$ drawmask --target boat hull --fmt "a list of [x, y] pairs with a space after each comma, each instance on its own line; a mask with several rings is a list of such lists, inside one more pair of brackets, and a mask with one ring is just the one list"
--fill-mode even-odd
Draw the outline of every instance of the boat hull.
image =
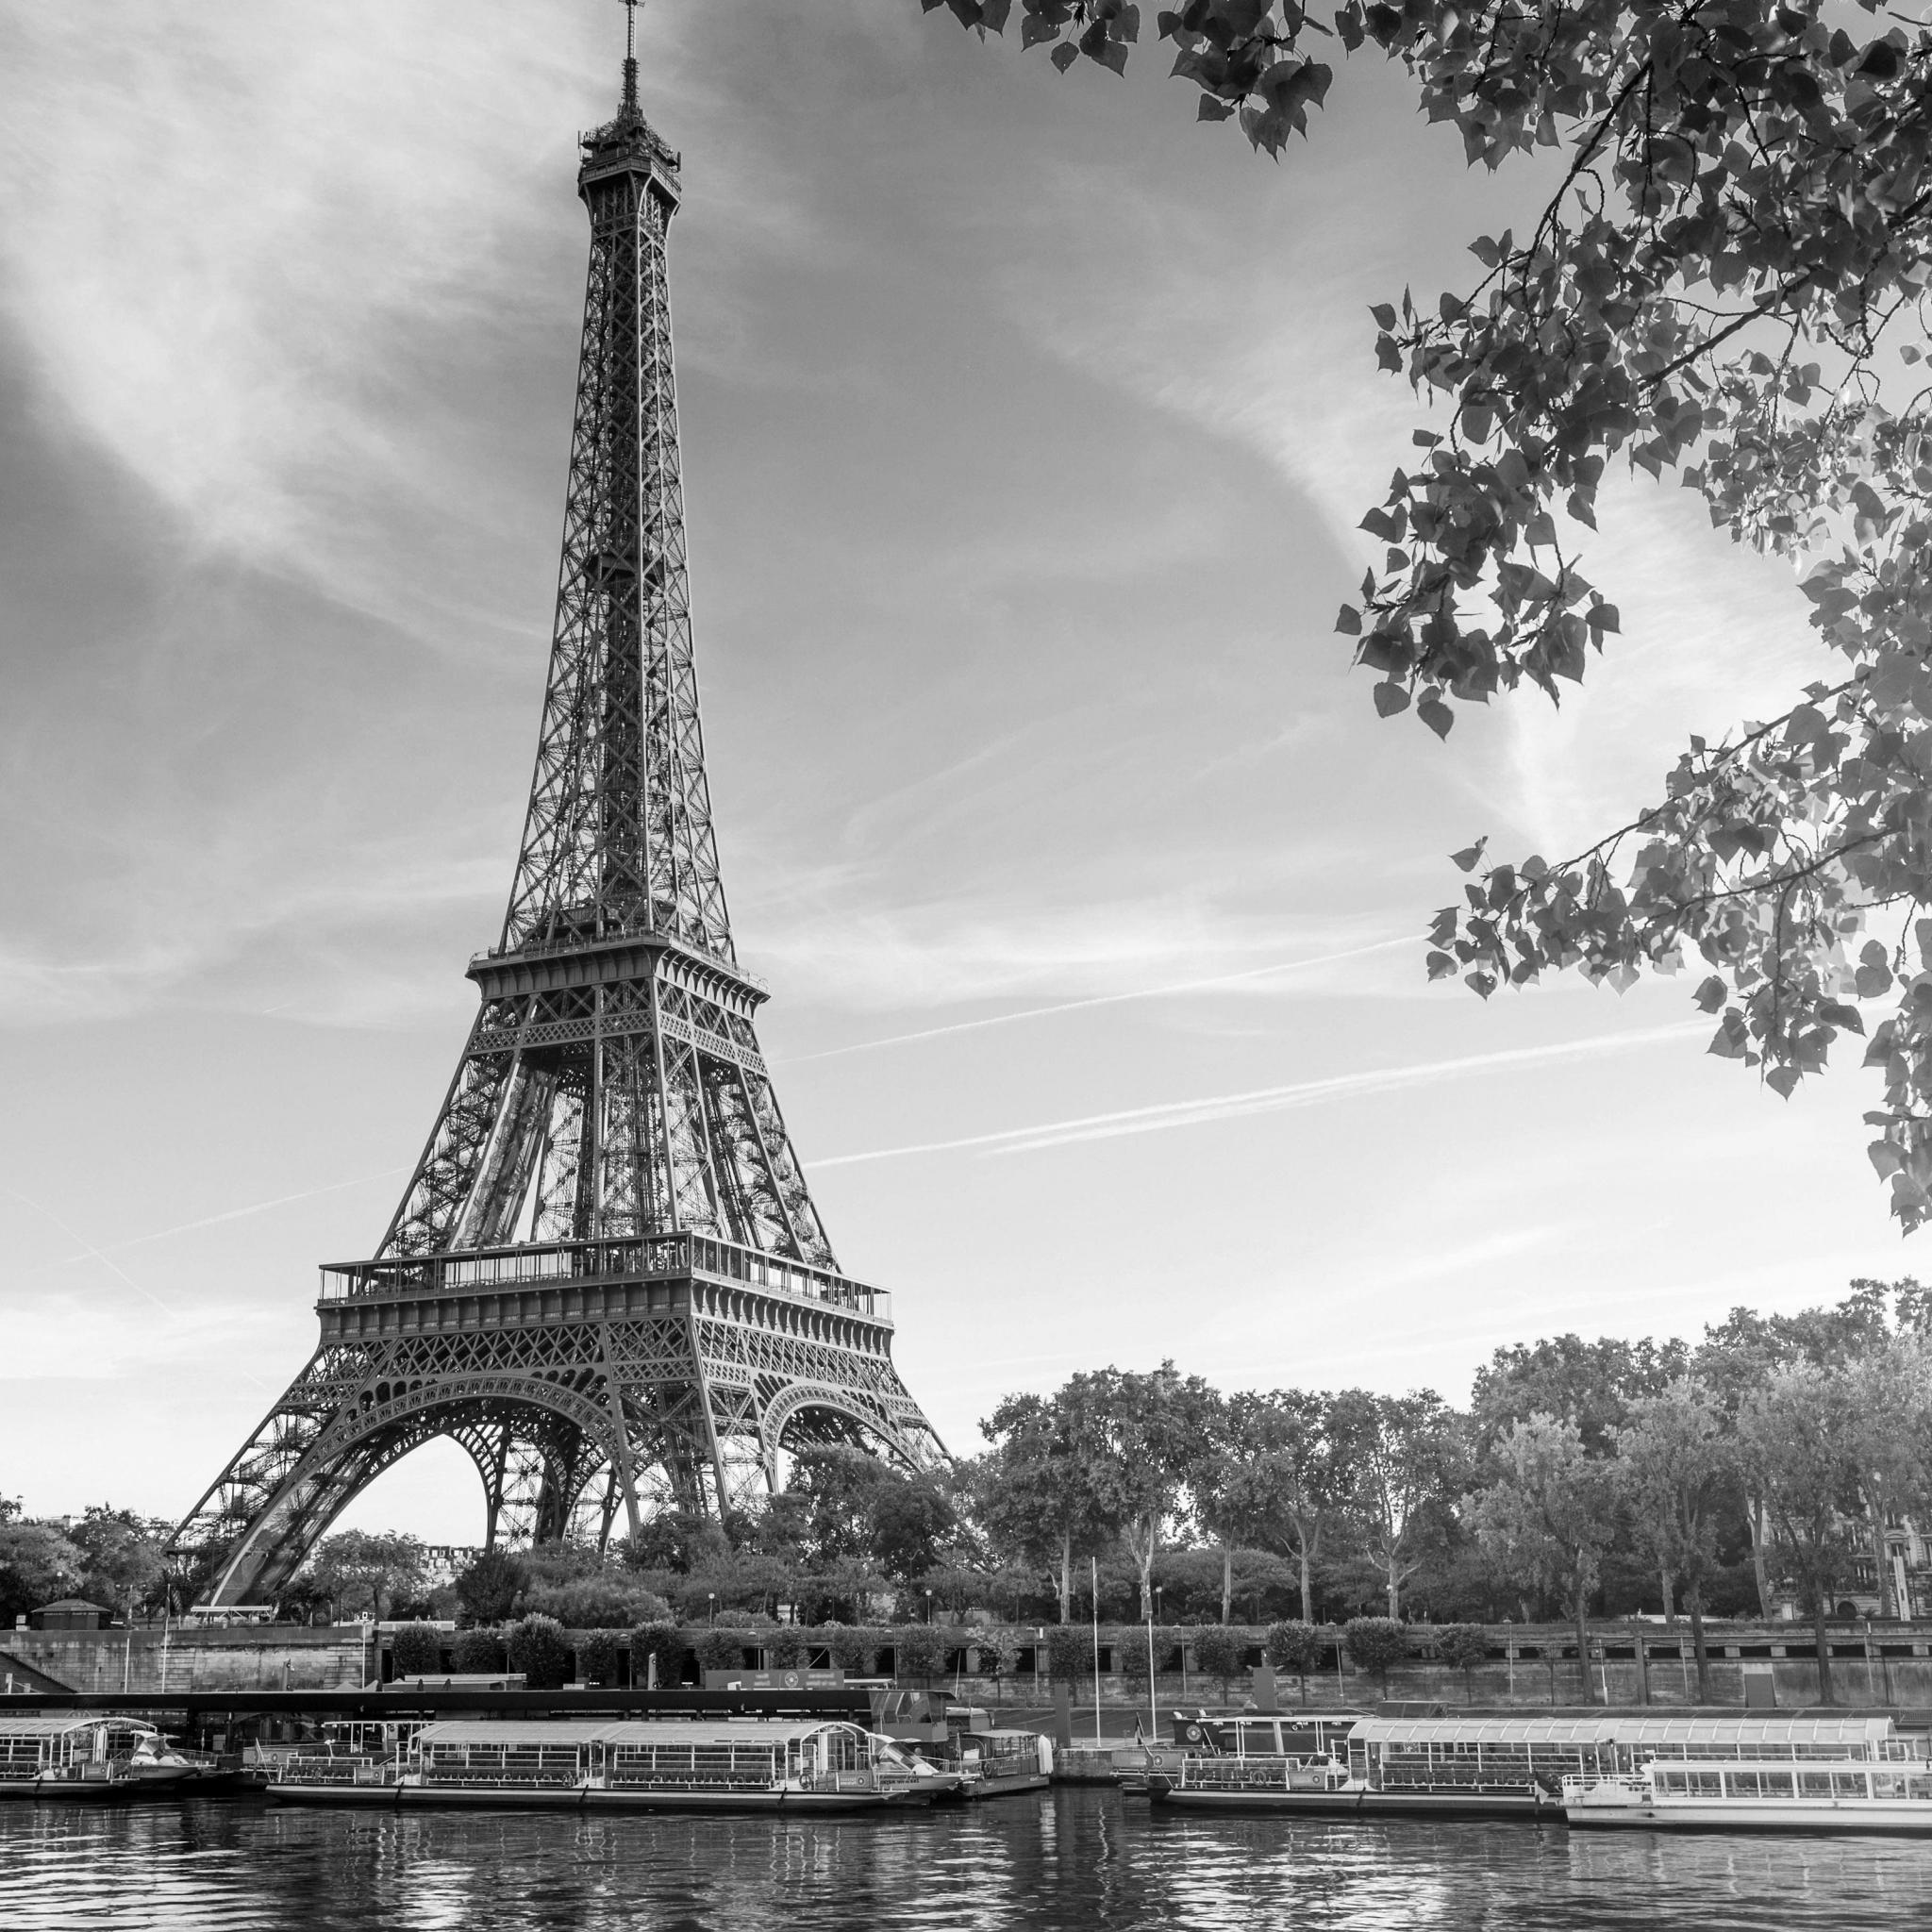
[[277, 1783], [268, 1786], [268, 1794], [280, 1804], [395, 1808], [440, 1808], [706, 1813], [775, 1811], [832, 1814], [922, 1807], [931, 1802], [930, 1794], [917, 1790], [870, 1791], [730, 1790], [610, 1789], [576, 1787], [511, 1789], [453, 1784], [393, 1783], [379, 1785]]
[[1557, 1804], [1522, 1793], [1468, 1791], [1443, 1792], [1359, 1790], [1332, 1791], [1273, 1790], [1234, 1790], [1175, 1789], [1158, 1779], [1149, 1781], [1149, 1796], [1156, 1805], [1178, 1809], [1383, 1819], [1394, 1817], [1442, 1819], [1516, 1820], [1529, 1823], [1560, 1822], [1564, 1812]]
[[1581, 1805], [1567, 1807], [1567, 1822], [1573, 1829], [1771, 1834], [1932, 1836], [1932, 1806], [1922, 1800], [1890, 1804], [1883, 1800], [1840, 1804], [1823, 1800], [1808, 1805], [1801, 1801], [1777, 1804], [1722, 1803], [1613, 1806]]

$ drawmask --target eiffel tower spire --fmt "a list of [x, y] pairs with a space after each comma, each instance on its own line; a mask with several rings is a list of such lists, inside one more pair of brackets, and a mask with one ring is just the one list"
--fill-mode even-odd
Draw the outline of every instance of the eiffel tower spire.
[[633, 1531], [658, 1507], [723, 1516], [782, 1486], [785, 1453], [809, 1441], [853, 1441], [918, 1467], [943, 1452], [891, 1365], [890, 1298], [840, 1274], [778, 1108], [753, 1024], [765, 990], [737, 964], [713, 835], [693, 661], [665, 246], [680, 196], [680, 161], [638, 108], [634, 43], [628, 31], [623, 96], [615, 118], [583, 137], [577, 189], [590, 215], [591, 249], [553, 642], [528, 810], [499, 943], [469, 963], [482, 1003], [441, 1112], [375, 1258], [324, 1268], [317, 1352], [175, 1535], [214, 1602], [258, 1602], [280, 1588], [346, 1503], [383, 1470], [433, 1436], [453, 1437], [477, 1464], [491, 1545], [608, 1533], [620, 1507]]

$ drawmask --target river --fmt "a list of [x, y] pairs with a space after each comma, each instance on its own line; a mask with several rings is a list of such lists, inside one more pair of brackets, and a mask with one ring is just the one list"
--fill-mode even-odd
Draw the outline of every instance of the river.
[[1667, 1926], [1695, 1932], [1810, 1932], [1810, 1928], [1922, 1926], [1932, 1921], [1932, 1855], [1924, 1844], [1876, 1840], [1569, 1835], [1560, 1825], [1324, 1822], [1162, 1816], [1109, 1792], [1071, 1788], [970, 1807], [845, 1821], [447, 1812], [402, 1815], [211, 1802], [110, 1808], [0, 1803], [0, 1925], [7, 1932], [786, 1932], [798, 1927], [932, 1932], [944, 1928], [1096, 1928], [1096, 1932], [1414, 1927], [1551, 1932]]

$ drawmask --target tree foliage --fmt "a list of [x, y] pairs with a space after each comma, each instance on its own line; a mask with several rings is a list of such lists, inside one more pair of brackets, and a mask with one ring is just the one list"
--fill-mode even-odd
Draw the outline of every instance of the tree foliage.
[[1349, 1620], [1343, 1630], [1343, 1644], [1349, 1658], [1357, 1670], [1376, 1674], [1386, 1693], [1389, 1671], [1407, 1657], [1408, 1650], [1407, 1628], [1396, 1618], [1361, 1617]]
[[390, 1651], [396, 1676], [419, 1676], [439, 1674], [442, 1669], [442, 1633], [426, 1622], [404, 1624], [391, 1635]]
[[1489, 1660], [1490, 1642], [1488, 1630], [1479, 1624], [1457, 1624], [1445, 1626], [1436, 1635], [1435, 1641], [1438, 1656], [1446, 1666], [1461, 1673], [1464, 1677], [1466, 1702], [1473, 1702], [1473, 1671]]
[[[1344, 0], [1328, 24], [1291, 0], [1186, 0], [1157, 18], [1206, 120], [1236, 118], [1253, 143], [1277, 156], [1330, 91], [1328, 50], [1377, 52], [1407, 69], [1427, 118], [1455, 127], [1471, 165], [1558, 149], [1561, 178], [1531, 227], [1471, 242], [1481, 273], [1430, 303], [1405, 294], [1374, 309], [1379, 362], [1438, 406], [1364, 526], [1384, 547], [1338, 625], [1376, 676], [1374, 704], [1447, 737], [1458, 707], [1532, 685], [1555, 700], [1621, 628], [1616, 605], [1584, 575], [1579, 558], [1611, 462], [1678, 479], [1733, 539], [1798, 563], [1822, 662], [1787, 711], [1721, 738], [1693, 737], [1649, 808], [1574, 855], [1490, 863], [1481, 840], [1457, 857], [1477, 877], [1431, 928], [1430, 975], [1460, 975], [1481, 996], [1568, 968], [1615, 987], [1699, 959], [1698, 1005], [1718, 1021], [1711, 1045], [1786, 1095], [1881, 1003], [1864, 1058], [1885, 1084], [1870, 1155], [1909, 1228], [1932, 1205], [1932, 391], [1919, 386], [1932, 265], [1932, 30], [1905, 19], [1862, 31], [1856, 11], [1812, 0], [1603, 0], [1525, 8], [1509, 0]], [[1121, 0], [1023, 0], [1024, 42], [1121, 70], [1140, 31], [1140, 8]], [[946, 0], [967, 25], [1003, 29], [1012, 0]]]

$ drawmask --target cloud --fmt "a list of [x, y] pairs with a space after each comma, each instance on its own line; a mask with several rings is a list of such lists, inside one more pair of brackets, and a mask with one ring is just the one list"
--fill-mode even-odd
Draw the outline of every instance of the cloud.
[[1324, 1105], [1333, 1101], [1406, 1090], [1506, 1068], [1611, 1056], [1665, 1041], [1679, 1041], [1709, 1031], [1707, 1023], [1699, 1021], [1587, 1040], [1563, 1041], [1387, 1069], [1375, 1069], [1286, 1085], [1141, 1108], [941, 1141], [832, 1157], [808, 1163], [814, 1170], [964, 1150], [1008, 1155], [1143, 1133], [1159, 1132]]

